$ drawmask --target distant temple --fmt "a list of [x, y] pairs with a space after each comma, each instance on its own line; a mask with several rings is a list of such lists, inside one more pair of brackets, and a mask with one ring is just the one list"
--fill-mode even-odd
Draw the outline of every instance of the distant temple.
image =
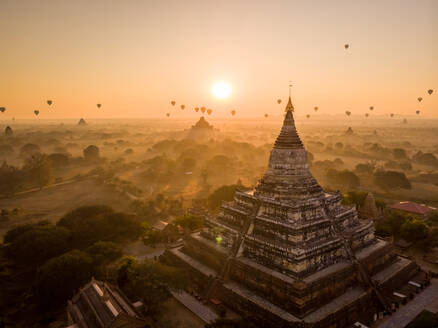
[[373, 193], [369, 192], [366, 197], [364, 201], [364, 203], [359, 209], [359, 213], [361, 217], [361, 218], [375, 220], [380, 218], [381, 217], [381, 213], [378, 208], [377, 208], [375, 199]]
[[81, 118], [78, 123], [78, 125], [87, 125], [86, 121], [82, 118]]
[[393, 252], [392, 245], [375, 237], [373, 222], [369, 220], [359, 220], [355, 207], [343, 205], [341, 194], [325, 192], [309, 171], [307, 153], [296, 130], [293, 114], [294, 108], [289, 96], [282, 128], [270, 154], [268, 169], [254, 190], [248, 191], [236, 190], [233, 202], [223, 203], [217, 216], [206, 215], [203, 230], [189, 235], [182, 246], [166, 250], [164, 258], [170, 263], [187, 267], [206, 299], [217, 299], [241, 314], [256, 318], [261, 326], [280, 327], [348, 327], [363, 317], [370, 322], [375, 314], [394, 305], [388, 295], [392, 295], [393, 288], [405, 282], [417, 272], [418, 267], [408, 259], [399, 257]]
[[138, 309], [142, 307], [142, 302], [132, 304], [129, 300], [118, 288], [101, 281], [93, 279], [81, 289], [68, 303], [67, 310], [68, 328], [116, 328], [120, 327], [131, 328], [145, 328], [149, 327], [144, 319], [139, 316]]
[[347, 135], [354, 135], [355, 134], [352, 128], [350, 127], [348, 127], [348, 128], [344, 134]]
[[196, 139], [199, 138], [207, 138], [213, 135], [214, 127], [205, 120], [204, 116], [202, 116], [195, 125], [192, 126], [188, 132], [188, 133], [187, 137]]
[[13, 131], [11, 127], [9, 126], [8, 125], [5, 129], [5, 136], [11, 136], [13, 135]]

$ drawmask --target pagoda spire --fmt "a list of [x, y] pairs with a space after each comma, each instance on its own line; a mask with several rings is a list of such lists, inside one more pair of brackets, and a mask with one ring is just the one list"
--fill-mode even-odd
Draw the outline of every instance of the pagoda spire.
[[291, 89], [292, 85], [290, 82], [289, 87], [289, 99], [285, 111], [286, 113], [280, 133], [275, 142], [274, 148], [299, 149], [304, 149], [303, 145], [299, 137], [297, 132], [293, 115], [294, 109], [291, 99]]
[[285, 109], [285, 112], [294, 112], [294, 108], [291, 100], [291, 89], [292, 85], [290, 81], [289, 82], [289, 97], [288, 102]]

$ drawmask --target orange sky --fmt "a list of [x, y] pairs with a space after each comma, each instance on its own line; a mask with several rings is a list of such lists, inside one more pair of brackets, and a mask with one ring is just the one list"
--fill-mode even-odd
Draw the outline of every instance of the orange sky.
[[[297, 112], [301, 114], [311, 113], [314, 106], [318, 106], [320, 113], [342, 113], [348, 109], [355, 115], [363, 115], [372, 104], [375, 108], [374, 114], [395, 113], [412, 116], [418, 108], [426, 116], [438, 117], [438, 0], [305, 1], [169, 0], [146, 1], [74, 0], [0, 0], [0, 106], [8, 109], [0, 118], [31, 117], [34, 109], [40, 109], [40, 118], [163, 117], [169, 110], [175, 118], [196, 116], [192, 107], [204, 105], [213, 109], [215, 116], [227, 116], [231, 109], [236, 109], [239, 116], [261, 116], [265, 113], [280, 114], [282, 109], [275, 103], [278, 97], [286, 98], [288, 81], [293, 80], [293, 100]], [[211, 85], [217, 80], [226, 80], [232, 85], [233, 93], [227, 100], [215, 100], [210, 93]], [[185, 112], [170, 106], [171, 99], [186, 105]], [[55, 105], [50, 110], [45, 103], [46, 99], [53, 99]], [[425, 92], [431, 88], [436, 91], [431, 97]], [[97, 102], [104, 104], [100, 111], [95, 107]], [[350, 50], [344, 50], [344, 43], [350, 43]], [[416, 100], [420, 95], [424, 98], [420, 104]]]

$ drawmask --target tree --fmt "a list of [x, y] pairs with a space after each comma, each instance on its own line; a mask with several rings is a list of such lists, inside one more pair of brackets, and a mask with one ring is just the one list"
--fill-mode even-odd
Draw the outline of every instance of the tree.
[[66, 300], [72, 296], [73, 292], [89, 281], [93, 274], [92, 258], [87, 254], [78, 250], [73, 250], [60, 256], [53, 258], [44, 264], [38, 271], [36, 279], [36, 293], [42, 305], [51, 306], [57, 306], [66, 302]]
[[366, 174], [370, 175], [373, 174], [375, 167], [375, 165], [371, 163], [358, 163], [355, 168], [355, 172], [358, 174]]
[[155, 313], [159, 308], [161, 304], [171, 296], [170, 289], [178, 291], [183, 289], [188, 284], [188, 277], [184, 270], [177, 268], [168, 266], [152, 260], [146, 260], [140, 264], [134, 259], [129, 257], [124, 259], [118, 271], [117, 280], [119, 285], [126, 294], [133, 298], [141, 298], [145, 305], [146, 311], [150, 314]]
[[358, 208], [364, 205], [365, 200], [368, 194], [367, 192], [361, 192], [349, 191], [343, 198], [343, 202], [346, 204], [355, 204], [357, 207]]
[[374, 183], [378, 186], [385, 190], [395, 189], [396, 188], [411, 189], [411, 184], [403, 172], [378, 170], [374, 174]]
[[232, 184], [234, 185], [229, 185], [223, 186], [217, 189], [211, 194], [209, 196], [207, 200], [207, 203], [210, 209], [218, 209], [220, 206], [222, 201], [232, 201], [236, 190], [239, 186], [236, 184]]
[[72, 233], [72, 242], [75, 247], [81, 248], [85, 248], [98, 241], [116, 241], [133, 240], [139, 237], [141, 231], [139, 222], [131, 215], [114, 212], [109, 206], [96, 205], [94, 206], [86, 206], [80, 207], [66, 214], [58, 221], [57, 225], [70, 229]]
[[360, 181], [358, 176], [352, 172], [348, 170], [339, 171], [335, 169], [329, 169], [327, 172], [327, 177], [328, 181], [331, 185], [343, 187], [349, 189], [353, 189], [357, 188], [360, 184]]
[[0, 193], [6, 195], [10, 196], [21, 189], [23, 188], [25, 178], [23, 172], [17, 168], [9, 165], [5, 161], [0, 168]]
[[35, 144], [29, 143], [24, 145], [23, 145], [20, 150], [20, 156], [25, 158], [41, 153], [41, 150], [39, 146]]
[[26, 160], [23, 170], [27, 175], [32, 183], [37, 185], [40, 189], [41, 188], [49, 184], [52, 179], [52, 170], [51, 163], [48, 158], [46, 154], [35, 154]]
[[403, 214], [399, 212], [391, 212], [388, 216], [381, 220], [376, 223], [376, 233], [382, 235], [392, 235], [398, 237], [400, 234], [402, 225], [407, 221], [411, 219], [411, 217], [407, 215]]
[[173, 221], [172, 223], [175, 225], [179, 225], [185, 229], [192, 231], [202, 227], [203, 223], [203, 222], [202, 218], [196, 216], [185, 214], [181, 216], [180, 216]]
[[83, 154], [84, 158], [88, 161], [93, 161], [98, 159], [99, 157], [99, 149], [97, 146], [93, 145], [90, 145], [83, 150]]
[[43, 220], [36, 223], [35, 223], [20, 225], [11, 229], [7, 231], [4, 237], [4, 242], [5, 244], [13, 242], [13, 241], [24, 233], [32, 229], [36, 226], [46, 226], [50, 224], [47, 220]]
[[180, 161], [181, 168], [183, 172], [192, 171], [195, 169], [196, 165], [197, 164], [195, 159], [190, 157], [184, 157], [186, 158], [182, 158]]
[[393, 150], [393, 155], [395, 159], [399, 160], [403, 159], [403, 160], [407, 159], [407, 155], [405, 149], [400, 148], [396, 148], [394, 149]]
[[48, 154], [48, 159], [53, 167], [55, 168], [59, 168], [67, 166], [69, 163], [69, 157], [66, 155], [62, 153], [53, 153], [49, 155]]
[[143, 236], [143, 241], [145, 245], [150, 245], [154, 246], [158, 243], [160, 243], [164, 238], [164, 236], [162, 232], [157, 230], [154, 230], [150, 225], [145, 222], [141, 224]]
[[93, 265], [98, 266], [110, 263], [122, 256], [122, 251], [118, 245], [112, 242], [99, 241], [85, 249], [85, 252], [89, 254], [89, 255], [93, 260]]
[[[50, 224], [45, 225], [35, 225], [21, 229], [26, 230], [13, 238], [7, 250], [7, 254], [15, 260], [24, 263], [40, 264], [53, 257], [61, 254], [68, 250], [70, 246], [69, 240], [70, 238], [70, 231], [62, 227], [57, 227]], [[10, 234], [8, 237], [9, 241], [12, 237]]]
[[423, 239], [426, 239], [428, 235], [428, 228], [426, 224], [419, 220], [415, 219], [409, 219], [411, 220], [406, 220], [401, 227], [401, 237], [406, 240], [414, 243]]

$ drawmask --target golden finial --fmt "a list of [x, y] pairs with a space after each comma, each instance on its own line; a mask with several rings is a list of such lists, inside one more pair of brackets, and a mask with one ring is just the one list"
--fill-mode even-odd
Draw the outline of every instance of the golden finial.
[[285, 112], [289, 112], [289, 111], [293, 112], [294, 110], [294, 108], [292, 104], [291, 97], [291, 90], [292, 84], [290, 80], [289, 83], [289, 97], [287, 105], [285, 109]]

